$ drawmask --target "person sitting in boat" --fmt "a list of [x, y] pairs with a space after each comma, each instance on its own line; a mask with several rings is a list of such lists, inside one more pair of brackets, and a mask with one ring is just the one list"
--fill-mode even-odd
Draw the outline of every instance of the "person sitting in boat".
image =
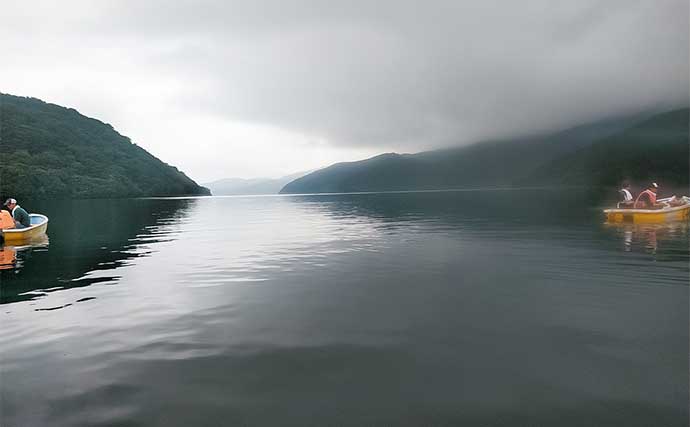
[[634, 203], [632, 194], [630, 191], [630, 184], [628, 180], [623, 181], [621, 189], [619, 191], [619, 197], [618, 208], [632, 208]]
[[638, 209], [660, 209], [665, 207], [665, 205], [657, 202], [656, 196], [659, 188], [657, 183], [652, 182], [649, 187], [640, 193], [635, 200], [634, 207]]
[[8, 210], [4, 209], [0, 209], [0, 230], [12, 229], [15, 228], [15, 222], [11, 214]]
[[6, 200], [4, 205], [11, 211], [13, 218], [15, 222], [15, 228], [25, 228], [31, 225], [30, 221], [30, 217], [27, 211], [20, 207], [15, 199], [10, 198]]

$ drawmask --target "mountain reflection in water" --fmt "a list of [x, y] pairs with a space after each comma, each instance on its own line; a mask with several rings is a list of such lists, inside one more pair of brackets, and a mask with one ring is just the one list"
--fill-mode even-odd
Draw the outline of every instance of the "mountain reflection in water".
[[500, 191], [96, 201], [25, 205], [50, 217], [49, 246], [16, 251], [16, 268], [1, 271], [1, 425], [163, 425], [456, 425], [508, 426], [525, 425], [687, 426], [688, 378], [687, 374], [689, 249], [687, 223], [654, 228], [605, 225], [600, 209], [572, 192], [543, 191]]
[[51, 201], [30, 204], [32, 211], [45, 213], [50, 218], [49, 237], [28, 242], [21, 242], [20, 246], [4, 245], [1, 250], [5, 257], [14, 258], [13, 262], [5, 264], [4, 272], [0, 273], [0, 304], [34, 299], [53, 291], [86, 286], [95, 283], [113, 283], [119, 276], [107, 273], [127, 264], [128, 260], [147, 254], [145, 244], [165, 240], [167, 231], [165, 227], [183, 216], [194, 203], [194, 199], [176, 199], [166, 200], [147, 200], [109, 200]]

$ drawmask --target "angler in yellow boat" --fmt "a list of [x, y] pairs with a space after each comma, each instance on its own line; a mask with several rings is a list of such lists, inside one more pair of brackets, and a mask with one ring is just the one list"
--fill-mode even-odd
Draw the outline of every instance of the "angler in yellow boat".
[[617, 205], [618, 208], [628, 208], [632, 207], [634, 203], [632, 194], [630, 190], [631, 186], [629, 180], [624, 180], [621, 187], [619, 191], [619, 201]]
[[662, 209], [668, 207], [674, 207], [686, 204], [685, 200], [680, 200], [675, 195], [667, 199], [663, 199], [664, 203], [659, 203], [656, 196], [659, 190], [658, 183], [652, 182], [649, 187], [640, 193], [635, 200], [634, 205], [634, 209]]
[[657, 202], [656, 196], [659, 188], [657, 182], [652, 182], [648, 187], [639, 194], [635, 200], [634, 205], [634, 209], [661, 209], [665, 207], [665, 205]]

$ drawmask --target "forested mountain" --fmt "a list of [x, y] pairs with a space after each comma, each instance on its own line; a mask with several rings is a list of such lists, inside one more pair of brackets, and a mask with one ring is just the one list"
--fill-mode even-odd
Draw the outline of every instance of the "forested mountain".
[[668, 186], [688, 186], [689, 180], [690, 142], [688, 138], [690, 109], [681, 109], [651, 117], [643, 122], [596, 142], [589, 146], [559, 158], [535, 171], [532, 178], [557, 183], [581, 185], [611, 186], [616, 185], [624, 178], [640, 183], [646, 183], [650, 181], [658, 181]]
[[358, 162], [338, 163], [291, 182], [283, 188], [282, 193], [309, 193], [443, 189], [454, 188], [566, 184], [581, 185], [612, 185], [624, 177], [636, 179], [654, 178], [675, 185], [688, 185], [688, 108], [653, 116], [639, 115], [605, 120], [542, 136], [509, 140], [481, 142], [470, 146], [411, 154], [388, 153]]
[[159, 196], [204, 195], [210, 194], [209, 190], [200, 186], [176, 168], [161, 161], [114, 130], [112, 126], [82, 115], [75, 110], [44, 102], [39, 99], [0, 94], [0, 196], [22, 198], [105, 198]]

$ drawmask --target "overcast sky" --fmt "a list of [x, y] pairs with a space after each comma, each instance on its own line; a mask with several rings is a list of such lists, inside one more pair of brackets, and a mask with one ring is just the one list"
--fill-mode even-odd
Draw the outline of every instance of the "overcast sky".
[[35, 97], [72, 108], [108, 123], [159, 158], [180, 168], [199, 182], [228, 177], [278, 176], [389, 151], [408, 152], [572, 125], [597, 117], [654, 108], [667, 108], [688, 104], [689, 86], [688, 0], [500, 0], [397, 0], [372, 0], [102, 1], [3, 1], [0, 17], [0, 92]]

